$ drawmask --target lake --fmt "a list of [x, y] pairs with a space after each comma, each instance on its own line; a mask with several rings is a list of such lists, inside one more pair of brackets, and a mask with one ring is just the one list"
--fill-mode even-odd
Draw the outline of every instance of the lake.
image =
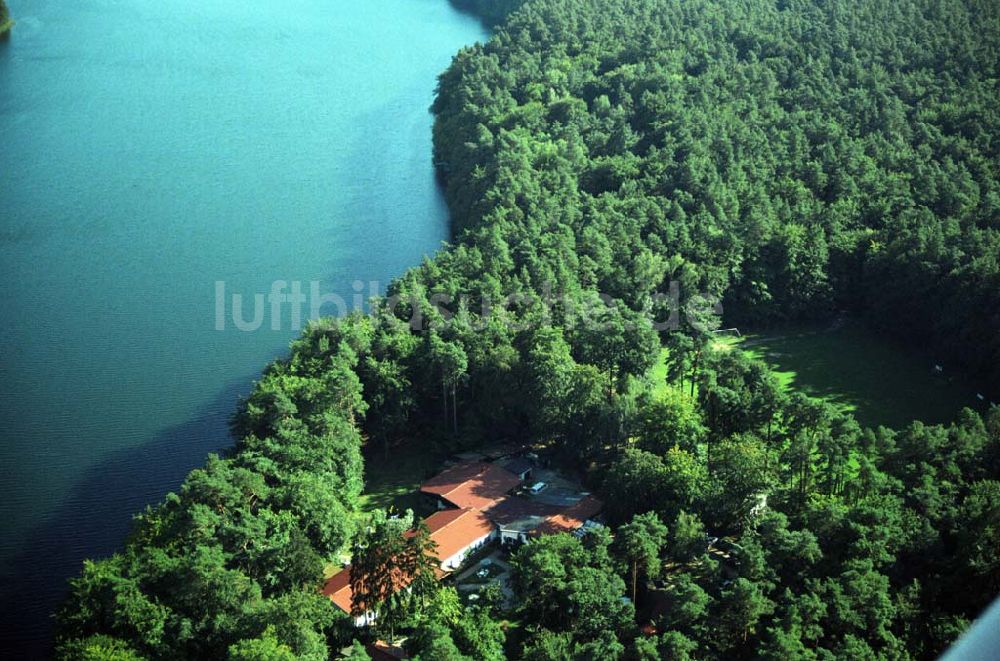
[[[432, 170], [430, 106], [437, 77], [460, 47], [486, 38], [483, 26], [442, 0], [323, 0], [174, 2], [90, 0], [8, 0], [16, 25], [8, 43], [0, 42], [0, 272], [3, 281], [0, 350], [0, 649], [34, 656], [45, 649], [50, 632], [49, 615], [84, 557], [108, 555], [121, 545], [132, 514], [176, 488], [189, 470], [203, 463], [206, 453], [229, 445], [226, 420], [259, 371], [297, 335], [289, 304], [272, 314], [270, 294], [303, 293], [302, 317], [336, 293], [350, 303], [382, 290], [389, 280], [437, 249], [448, 233], [448, 217]], [[259, 329], [253, 327], [255, 296], [261, 299]], [[337, 312], [328, 301], [319, 311]]]

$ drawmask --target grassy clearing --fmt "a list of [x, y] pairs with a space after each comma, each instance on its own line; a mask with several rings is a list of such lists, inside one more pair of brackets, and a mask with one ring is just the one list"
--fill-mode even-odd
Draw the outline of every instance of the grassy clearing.
[[980, 408], [975, 387], [964, 380], [961, 375], [946, 371], [936, 375], [933, 360], [879, 336], [857, 323], [849, 323], [833, 330], [810, 328], [788, 329], [782, 332], [744, 338], [741, 346], [755, 358], [765, 361], [775, 370], [784, 386], [827, 401], [854, 413], [862, 425], [901, 427], [916, 419], [929, 423], [949, 423], [963, 407]]
[[659, 359], [648, 373], [648, 379], [652, 382], [655, 394], [659, 395], [665, 391], [669, 386], [666, 381], [667, 375], [667, 365], [668, 349], [662, 348], [660, 354]]
[[[444, 457], [426, 448], [404, 446], [390, 449], [387, 457], [381, 446], [365, 448], [365, 490], [360, 499], [361, 512], [370, 512], [376, 509], [392, 509], [398, 511], [412, 509], [419, 519], [432, 513], [424, 500], [419, 497], [418, 489], [421, 483], [439, 470]], [[340, 557], [333, 559], [324, 566], [324, 578], [329, 578], [343, 567], [350, 560], [349, 553], [344, 552]]]
[[405, 444], [395, 448], [391, 448], [387, 457], [381, 448], [372, 447], [365, 455], [365, 491], [361, 498], [361, 509], [367, 512], [376, 509], [393, 508], [397, 510], [413, 509], [418, 516], [424, 513], [426, 507], [418, 493], [419, 485], [439, 470], [444, 457], [428, 448]]
[[[716, 349], [725, 350], [738, 346], [753, 357], [769, 364], [783, 386], [832, 403], [843, 410], [852, 412], [865, 427], [882, 425], [899, 428], [916, 419], [929, 423], [949, 423], [962, 407], [983, 408], [976, 398], [976, 388], [955, 373], [934, 374], [934, 361], [879, 336], [858, 323], [847, 323], [837, 328], [819, 327], [792, 327], [765, 333], [723, 338], [716, 342]], [[658, 384], [664, 384], [666, 351], [651, 375]]]

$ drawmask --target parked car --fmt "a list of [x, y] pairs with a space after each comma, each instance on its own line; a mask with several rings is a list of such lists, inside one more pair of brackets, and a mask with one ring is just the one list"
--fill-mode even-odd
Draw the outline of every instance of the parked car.
[[548, 485], [544, 482], [536, 482], [530, 489], [531, 494], [537, 494], [544, 490]]

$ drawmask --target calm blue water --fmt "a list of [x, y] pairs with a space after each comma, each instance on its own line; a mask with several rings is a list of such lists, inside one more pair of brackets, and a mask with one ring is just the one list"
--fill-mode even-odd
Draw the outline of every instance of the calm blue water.
[[212, 450], [228, 445], [226, 419], [261, 367], [295, 336], [287, 306], [276, 332], [269, 312], [257, 333], [235, 330], [228, 301], [225, 331], [216, 330], [216, 281], [246, 298], [244, 317], [252, 319], [253, 294], [267, 294], [273, 280], [321, 282], [321, 292], [352, 296], [354, 280], [385, 282], [436, 249], [447, 233], [447, 216], [432, 173], [429, 107], [437, 75], [461, 46], [486, 37], [478, 21], [456, 12], [446, 0], [76, 0], [7, 0], [17, 23], [11, 41], [0, 44], [0, 564], [1, 648], [38, 650], [48, 636], [48, 616], [83, 557], [109, 554], [120, 544], [133, 513], [171, 489]]

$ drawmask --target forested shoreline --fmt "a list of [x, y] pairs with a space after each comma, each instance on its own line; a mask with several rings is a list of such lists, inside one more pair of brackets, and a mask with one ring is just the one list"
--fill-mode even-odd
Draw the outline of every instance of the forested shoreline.
[[4, 0], [0, 0], [0, 38], [8, 35], [14, 23], [10, 17], [9, 10], [5, 4]]
[[[989, 2], [859, 1], [842, 7], [813, 1], [530, 0], [501, 23], [490, 42], [463, 49], [440, 79], [434, 146], [454, 224], [454, 245], [398, 278], [368, 314], [314, 322], [291, 347], [290, 356], [269, 366], [232, 420], [236, 447], [190, 474], [178, 492], [138, 516], [122, 552], [86, 564], [59, 616], [58, 652], [63, 658], [326, 658], [354, 640], [386, 633], [359, 631], [319, 593], [324, 564], [339, 561], [368, 525], [359, 503], [365, 475], [362, 448], [385, 457], [405, 444], [455, 451], [501, 440], [544, 445], [559, 464], [580, 472], [607, 503], [607, 528], [582, 536], [552, 535], [525, 546], [512, 556], [517, 607], [508, 611], [496, 600], [463, 607], [453, 589], [434, 585], [406, 606], [409, 653], [424, 659], [934, 658], [1000, 590], [1000, 411], [959, 413], [954, 424], [870, 430], [821, 401], [783, 392], [766, 366], [712, 342], [721, 319], [704, 305], [684, 305], [677, 329], [658, 331], [647, 320], [677, 311], [652, 302], [675, 281], [686, 304], [696, 295], [722, 299], [726, 321], [762, 323], [851, 311], [913, 341], [925, 341], [996, 384], [1000, 357], [997, 29]], [[730, 539], [739, 562], [724, 563], [704, 552], [706, 534]], [[668, 349], [666, 382], [650, 377], [664, 345]], [[515, 294], [515, 304], [483, 308]]]

